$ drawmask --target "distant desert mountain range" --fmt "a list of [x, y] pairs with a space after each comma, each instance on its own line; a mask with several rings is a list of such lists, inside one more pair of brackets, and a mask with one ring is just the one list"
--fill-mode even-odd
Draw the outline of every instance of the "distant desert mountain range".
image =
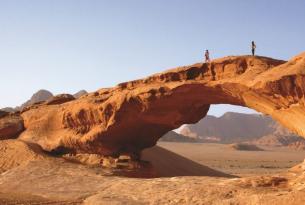
[[185, 136], [181, 134], [177, 133], [174, 131], [170, 131], [161, 138], [160, 137], [160, 141], [175, 142], [200, 142], [199, 140], [191, 137]]
[[[12, 112], [16, 111], [21, 110], [25, 107], [32, 105], [39, 102], [46, 101], [53, 97], [54, 96], [51, 92], [47, 90], [42, 89], [33, 94], [31, 98], [27, 101], [21, 105], [14, 108], [10, 107], [8, 107], [0, 109], [1, 110], [8, 112]], [[87, 94], [87, 91], [83, 90], [80, 90], [80, 91], [74, 94], [73, 96], [76, 98], [78, 98], [82, 96], [83, 95]]]
[[249, 141], [253, 141], [265, 136], [295, 136], [295, 135], [283, 127], [268, 116], [257, 114], [246, 114], [240, 113], [228, 112], [221, 116], [222, 117], [207, 116], [201, 120], [197, 123], [192, 125], [187, 125], [183, 127], [180, 133], [186, 136], [194, 138], [201, 140], [206, 140], [225, 143], [229, 143]]
[[168, 133], [161, 138], [161, 141], [190, 142], [200, 142], [223, 143], [247, 143], [259, 145], [274, 146], [286, 146], [305, 149], [305, 139], [295, 135], [268, 116], [257, 114], [247, 114], [228, 112], [220, 117], [217, 117], [208, 115], [196, 124], [186, 125], [180, 130], [179, 134], [172, 132]]

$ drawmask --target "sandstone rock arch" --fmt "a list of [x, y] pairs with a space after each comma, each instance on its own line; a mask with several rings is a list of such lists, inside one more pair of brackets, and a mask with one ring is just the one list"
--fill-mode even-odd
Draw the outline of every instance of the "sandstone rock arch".
[[110, 155], [114, 156], [122, 153], [139, 154], [142, 149], [153, 146], [161, 136], [167, 132], [187, 123], [195, 123], [204, 117], [207, 113], [211, 104], [228, 104], [244, 106], [272, 116], [276, 120], [299, 135], [305, 136], [305, 111], [304, 104], [305, 82], [305, 52], [293, 58], [287, 62], [265, 57], [239, 56], [231, 56], [215, 60], [208, 64], [202, 63], [172, 69], [143, 79], [122, 83], [113, 88], [101, 89], [75, 100], [61, 104], [40, 104], [24, 111], [21, 115], [24, 121], [25, 130], [18, 138], [39, 144], [47, 151], [64, 150], [78, 152], [98, 153], [104, 155]]

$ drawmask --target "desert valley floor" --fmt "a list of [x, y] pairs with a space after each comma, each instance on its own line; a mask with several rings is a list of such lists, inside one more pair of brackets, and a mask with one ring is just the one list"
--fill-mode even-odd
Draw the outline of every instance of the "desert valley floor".
[[282, 147], [260, 146], [264, 151], [243, 151], [231, 149], [228, 145], [224, 144], [202, 143], [189, 143], [161, 142], [157, 144], [162, 147], [185, 157], [203, 165], [205, 165], [217, 170], [223, 171], [223, 172], [240, 176], [245, 176], [253, 174], [269, 174], [282, 172], [302, 162], [305, 157], [305, 150], [298, 150]]

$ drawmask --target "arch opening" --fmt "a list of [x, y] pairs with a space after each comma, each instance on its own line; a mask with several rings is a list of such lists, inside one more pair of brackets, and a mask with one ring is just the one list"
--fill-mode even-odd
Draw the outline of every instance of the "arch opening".
[[304, 160], [305, 154], [305, 139], [296, 135], [268, 116], [251, 109], [238, 106], [220, 104], [211, 106], [209, 111], [205, 117], [196, 123], [192, 124], [186, 124], [175, 130], [169, 132], [162, 137], [158, 142], [158, 146], [169, 150], [201, 164], [226, 173], [241, 176], [255, 174], [267, 174], [278, 173], [299, 164]]

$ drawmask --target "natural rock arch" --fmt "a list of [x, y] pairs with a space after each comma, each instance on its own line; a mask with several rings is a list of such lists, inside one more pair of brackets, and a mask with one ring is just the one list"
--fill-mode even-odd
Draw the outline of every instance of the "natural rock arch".
[[102, 89], [84, 96], [79, 99], [61, 104], [50, 105], [44, 104], [36, 105], [25, 110], [21, 115], [24, 120], [25, 130], [18, 138], [39, 144], [47, 151], [63, 149], [78, 152], [98, 153], [104, 155], [117, 155], [124, 152], [138, 154], [145, 148], [153, 146], [162, 135], [169, 131], [177, 128], [183, 124], [195, 123], [204, 117], [207, 113], [211, 104], [228, 104], [244, 106], [272, 116], [276, 120], [299, 135], [305, 136], [305, 113], [304, 104], [305, 82], [305, 52], [287, 62], [264, 57], [240, 56], [227, 57], [215, 60], [208, 64], [202, 63], [177, 68], [153, 75], [147, 78], [124, 83], [112, 88]]

